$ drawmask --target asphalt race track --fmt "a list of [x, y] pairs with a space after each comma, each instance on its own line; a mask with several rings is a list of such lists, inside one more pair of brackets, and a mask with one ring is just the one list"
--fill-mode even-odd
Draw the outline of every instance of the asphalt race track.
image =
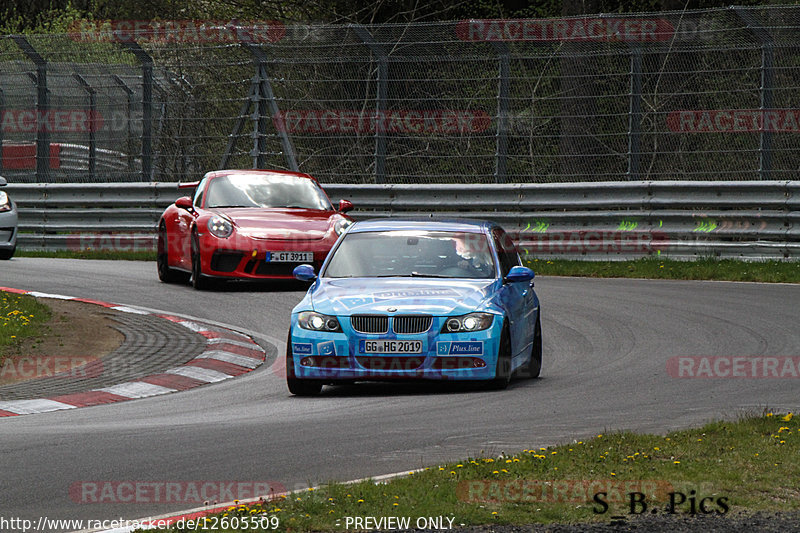
[[[674, 356], [800, 356], [800, 286], [740, 283], [542, 278], [535, 283], [543, 306], [544, 362], [542, 379], [514, 382], [506, 392], [439, 390], [438, 385], [370, 384], [325, 389], [319, 398], [293, 398], [286, 389], [281, 358], [241, 377], [179, 393], [109, 405], [0, 419], [0, 516], [28, 518], [140, 518], [195, 506], [184, 504], [77, 504], [70, 498], [70, 487], [84, 481], [269, 481], [291, 489], [334, 480], [346, 480], [409, 470], [445, 461], [560, 443], [616, 429], [662, 432], [766, 407], [799, 411], [798, 379], [678, 379], [667, 374], [667, 360]], [[154, 263], [18, 258], [0, 264], [0, 285], [96, 299], [178, 313], [226, 324], [276, 345], [282, 355], [290, 311], [303, 293], [299, 286], [235, 284], [207, 293], [158, 282]]]

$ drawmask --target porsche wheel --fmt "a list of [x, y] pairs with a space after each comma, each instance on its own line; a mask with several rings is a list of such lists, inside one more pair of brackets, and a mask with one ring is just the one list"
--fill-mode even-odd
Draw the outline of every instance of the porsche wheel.
[[4, 250], [0, 251], [0, 260], [8, 260], [12, 258], [16, 250], [16, 246], [13, 248], [8, 250]]
[[208, 277], [204, 276], [202, 273], [200, 253], [199, 239], [196, 233], [193, 233], [191, 241], [191, 260], [192, 264], [191, 283], [194, 289], [199, 290], [205, 290], [210, 288], [211, 283]]
[[295, 377], [294, 363], [291, 346], [291, 333], [288, 334], [286, 346], [286, 376], [287, 386], [291, 394], [298, 396], [317, 396], [321, 391], [322, 387], [322, 383], [318, 381], [299, 379]]
[[157, 268], [159, 280], [165, 283], [185, 283], [188, 279], [188, 275], [184, 272], [169, 267], [168, 260], [168, 240], [165, 226], [162, 224], [159, 230], [158, 237]]
[[495, 376], [488, 384], [489, 388], [493, 390], [501, 390], [506, 388], [510, 382], [511, 378], [511, 344], [509, 328], [506, 322], [503, 327], [498, 353], [498, 357], [495, 372]]

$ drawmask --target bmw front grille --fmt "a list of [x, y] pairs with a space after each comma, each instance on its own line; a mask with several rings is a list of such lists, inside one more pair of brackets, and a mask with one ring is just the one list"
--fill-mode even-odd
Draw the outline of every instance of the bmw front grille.
[[[416, 334], [423, 333], [429, 330], [432, 324], [432, 316], [428, 315], [397, 315], [392, 318], [392, 329], [395, 334]], [[385, 315], [353, 315], [351, 318], [351, 325], [356, 332], [369, 334], [386, 334], [389, 330], [389, 317]]]

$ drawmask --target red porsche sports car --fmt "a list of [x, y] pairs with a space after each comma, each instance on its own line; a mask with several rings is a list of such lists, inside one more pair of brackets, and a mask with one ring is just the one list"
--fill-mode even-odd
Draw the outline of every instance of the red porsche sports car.
[[336, 210], [314, 177], [302, 173], [272, 170], [221, 170], [207, 173], [200, 182], [180, 183], [178, 188], [195, 189], [193, 198], [186, 196], [179, 198], [165, 210], [159, 222], [157, 267], [160, 280], [164, 282], [184, 282], [190, 279], [195, 289], [205, 289], [212, 279], [293, 279], [293, 269], [300, 264], [314, 264], [318, 269], [337, 238], [353, 221], [345, 213], [353, 207], [352, 202], [341, 200]]

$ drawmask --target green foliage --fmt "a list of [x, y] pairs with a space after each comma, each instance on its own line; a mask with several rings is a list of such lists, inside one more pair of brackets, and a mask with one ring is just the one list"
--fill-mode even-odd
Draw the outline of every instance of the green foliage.
[[[800, 464], [795, 459], [800, 449], [800, 420], [790, 415], [763, 414], [736, 421], [711, 423], [702, 427], [659, 435], [612, 432], [558, 446], [526, 449], [519, 453], [468, 458], [459, 462], [432, 466], [384, 483], [363, 482], [352, 484], [333, 483], [310, 491], [289, 494], [255, 505], [237, 504], [203, 522], [205, 531], [233, 531], [225, 527], [213, 527], [237, 517], [264, 518], [264, 524], [279, 522], [279, 531], [342, 531], [346, 517], [410, 517], [412, 529], [418, 517], [452, 517], [454, 527], [491, 524], [580, 523], [609, 520], [613, 515], [629, 513], [628, 491], [642, 491], [652, 509], [658, 506], [663, 514], [673, 491], [687, 495], [696, 490], [696, 503], [706, 497], [713, 513], [722, 497], [731, 514], [744, 510], [792, 511], [800, 508], [794, 481], [800, 474]], [[607, 512], [599, 514], [593, 496], [598, 490], [606, 490]], [[688, 500], [674, 509], [680, 515], [689, 517], [691, 504]], [[172, 531], [192, 531], [175, 527]]]
[[49, 308], [32, 297], [8, 292], [0, 291], [0, 364], [4, 358], [15, 352], [21, 341], [39, 334], [43, 323], [50, 319], [51, 313]]

